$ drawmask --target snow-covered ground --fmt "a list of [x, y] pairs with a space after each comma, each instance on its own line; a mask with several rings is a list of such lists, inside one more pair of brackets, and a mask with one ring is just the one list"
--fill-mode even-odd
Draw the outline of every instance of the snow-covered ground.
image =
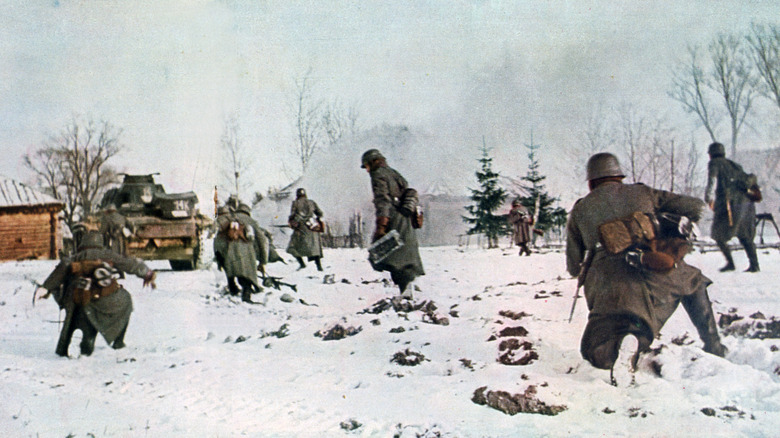
[[[294, 263], [270, 265], [269, 272], [297, 285], [297, 293], [286, 287], [253, 297], [266, 305], [249, 305], [223, 295], [224, 275], [215, 269], [174, 273], [161, 263], [156, 290], [142, 289], [140, 278], [123, 280], [133, 295], [135, 308], [126, 337], [127, 348], [115, 352], [100, 337], [92, 357], [78, 357], [79, 332], [75, 333], [70, 360], [54, 355], [60, 316], [52, 300], [32, 304], [33, 280], [42, 281], [56, 263], [45, 261], [0, 263], [0, 435], [11, 437], [328, 437], [351, 436], [392, 437], [671, 436], [776, 437], [780, 428], [780, 339], [751, 339], [780, 312], [780, 251], [760, 250], [761, 273], [718, 273], [723, 260], [719, 252], [693, 253], [686, 259], [715, 281], [709, 291], [716, 313], [736, 313], [744, 318], [731, 325], [753, 323], [747, 333], [723, 336], [730, 353], [724, 359], [705, 354], [691, 323], [680, 306], [653, 347], [664, 346], [655, 357], [645, 356], [635, 387], [611, 387], [607, 372], [593, 368], [579, 357], [578, 347], [587, 316], [585, 300], [578, 301], [572, 323], [567, 322], [576, 282], [565, 274], [563, 253], [550, 251], [519, 258], [515, 249], [422, 248], [421, 252], [427, 273], [420, 281], [415, 304], [436, 304], [405, 312], [375, 305], [396, 293], [384, 274], [371, 271], [364, 250], [325, 250], [324, 274], [311, 267], [297, 272]], [[522, 413], [511, 415], [472, 400], [476, 392], [498, 391], [529, 396], [527, 407], [558, 414]], [[341, 339], [325, 340], [337, 324], [348, 334]], [[506, 361], [529, 362], [525, 365], [505, 365], [498, 356], [516, 348]], [[739, 269], [748, 263], [742, 251], [735, 254]], [[766, 317], [763, 326], [749, 316], [759, 311]], [[295, 300], [288, 303], [280, 299], [285, 292]]]

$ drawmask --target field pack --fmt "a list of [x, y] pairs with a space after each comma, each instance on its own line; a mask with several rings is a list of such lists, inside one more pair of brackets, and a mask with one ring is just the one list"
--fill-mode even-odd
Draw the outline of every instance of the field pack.
[[86, 305], [93, 301], [112, 294], [118, 290], [119, 286], [115, 276], [117, 272], [109, 263], [101, 260], [84, 260], [71, 262], [70, 268], [71, 274], [75, 277], [73, 291], [73, 300], [76, 305]]
[[735, 190], [745, 194], [748, 198], [750, 200], [754, 202], [761, 202], [763, 198], [760, 188], [757, 182], [757, 176], [754, 174], [745, 172], [742, 167], [732, 161], [728, 162], [732, 165], [735, 177], [730, 178], [727, 185], [731, 190]]
[[422, 227], [424, 220], [423, 210], [419, 204], [419, 195], [415, 188], [407, 188], [403, 192], [399, 201], [398, 210], [405, 216], [410, 217], [413, 228], [418, 229]]

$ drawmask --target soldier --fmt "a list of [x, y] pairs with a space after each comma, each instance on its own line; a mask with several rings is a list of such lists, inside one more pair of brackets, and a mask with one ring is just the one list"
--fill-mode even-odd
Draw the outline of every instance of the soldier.
[[[581, 276], [589, 311], [588, 322], [582, 337], [580, 352], [596, 368], [613, 370], [618, 359], [632, 378], [640, 352], [646, 351], [665, 323], [681, 301], [704, 344], [704, 351], [723, 357], [726, 350], [721, 344], [706, 288], [711, 282], [700, 270], [685, 263], [680, 254], [679, 259], [664, 260], [665, 266], [661, 268], [650, 263], [652, 254], [622, 251], [617, 253], [605, 250], [606, 245], [600, 235], [599, 226], [635, 213], [657, 215], [663, 212], [685, 216], [694, 222], [698, 220], [704, 205], [699, 199], [654, 189], [642, 184], [622, 184], [624, 175], [615, 156], [608, 153], [598, 153], [589, 158], [587, 169], [590, 193], [576, 202], [570, 214], [567, 226], [567, 271], [574, 276]], [[639, 253], [640, 264], [630, 262]], [[612, 381], [615, 385], [614, 375], [611, 371]]]
[[533, 225], [533, 219], [530, 215], [526, 207], [522, 205], [521, 201], [519, 199], [515, 199], [512, 203], [512, 208], [508, 216], [508, 222], [512, 225], [513, 233], [513, 239], [515, 244], [520, 247], [519, 255], [526, 254], [526, 256], [531, 256], [531, 251], [528, 245], [531, 239], [531, 225]]
[[[749, 199], [744, 191], [736, 188], [733, 182], [738, 180], [738, 176], [744, 173], [741, 166], [725, 157], [725, 149], [722, 144], [717, 142], [709, 145], [708, 152], [710, 159], [708, 166], [708, 180], [705, 192], [705, 201], [714, 212], [711, 235], [726, 259], [726, 265], [721, 268], [720, 272], [733, 271], [735, 267], [731, 252], [727, 244], [729, 240], [736, 236], [743, 247], [749, 260], [749, 266], [746, 272], [759, 272], [759, 266], [756, 248], [754, 241], [756, 230], [756, 220], [755, 203]], [[715, 199], [712, 201], [712, 191], [715, 186]]]
[[215, 222], [216, 233], [213, 244], [213, 249], [215, 257], [219, 270], [223, 270], [224, 266], [225, 254], [227, 250], [227, 235], [226, 231], [229, 227], [232, 216], [232, 213], [227, 205], [218, 207]]
[[155, 288], [156, 273], [139, 260], [127, 257], [104, 247], [101, 233], [89, 230], [84, 236], [75, 254], [62, 260], [44, 282], [42, 286], [48, 292], [36, 299], [44, 299], [53, 294], [56, 302], [67, 312], [56, 349], [56, 354], [64, 357], [68, 355], [68, 349], [75, 329], [82, 330], [81, 354], [87, 356], [92, 354], [97, 333], [102, 334], [108, 344], [117, 349], [125, 347], [124, 338], [132, 309], [132, 301], [130, 293], [118, 283], [116, 277], [119, 272], [130, 273], [143, 279], [143, 285]]
[[399, 287], [402, 297], [412, 299], [412, 288], [409, 284], [417, 277], [425, 274], [419, 253], [418, 244], [416, 234], [412, 226], [411, 217], [404, 214], [399, 210], [400, 202], [403, 193], [408, 187], [407, 181], [395, 170], [387, 166], [385, 158], [377, 149], [370, 149], [363, 154], [361, 160], [361, 166], [370, 174], [376, 218], [376, 227], [372, 239], [373, 243], [392, 230], [396, 230], [405, 244], [393, 252], [381, 262], [372, 267], [379, 271], [389, 271], [393, 282]]
[[240, 202], [236, 211], [235, 215], [247, 223], [253, 230], [254, 238], [252, 242], [255, 252], [257, 263], [257, 268], [260, 272], [264, 272], [264, 266], [269, 263], [275, 261], [271, 243], [271, 233], [260, 226], [251, 216], [251, 209], [247, 204]]
[[290, 215], [288, 219], [288, 224], [292, 228], [293, 232], [288, 245], [287, 252], [295, 257], [299, 264], [299, 270], [306, 267], [303, 257], [308, 257], [309, 261], [314, 261], [319, 272], [323, 270], [321, 263], [322, 253], [322, 247], [320, 234], [322, 225], [320, 220], [323, 215], [322, 211], [314, 201], [307, 198], [306, 191], [302, 188], [296, 189], [296, 200], [292, 202]]
[[218, 264], [224, 269], [227, 279], [230, 295], [238, 295], [240, 284], [242, 301], [252, 303], [251, 292], [262, 290], [257, 279], [258, 260], [257, 258], [260, 246], [256, 223], [249, 215], [249, 206], [238, 203], [236, 212], [230, 212], [230, 209], [218, 211], [217, 223], [219, 227], [217, 236], [215, 238], [214, 249]]
[[117, 212], [115, 204], [108, 204], [104, 209], [102, 217], [100, 221], [100, 232], [103, 236], [103, 240], [106, 247], [123, 255], [127, 255], [125, 239], [132, 234], [132, 226], [128, 221], [125, 216]]

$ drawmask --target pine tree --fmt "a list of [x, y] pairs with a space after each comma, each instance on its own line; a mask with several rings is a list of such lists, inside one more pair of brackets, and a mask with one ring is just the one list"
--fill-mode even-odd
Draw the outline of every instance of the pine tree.
[[498, 237], [508, 234], [508, 229], [505, 217], [492, 213], [502, 207], [508, 195], [506, 191], [498, 185], [499, 174], [492, 170], [492, 159], [489, 155], [489, 151], [483, 140], [482, 156], [479, 160], [482, 168], [475, 173], [481, 189], [470, 189], [472, 194], [470, 198], [475, 204], [465, 207], [471, 217], [463, 216], [463, 221], [474, 226], [468, 230], [468, 234], [483, 233], [488, 240], [488, 248], [498, 248]]
[[[529, 150], [528, 156], [529, 160], [528, 173], [520, 179], [530, 183], [523, 187], [527, 192], [527, 196], [523, 197], [519, 197], [521, 204], [528, 209], [531, 216], [535, 218], [534, 229], [544, 232], [555, 226], [560, 226], [561, 222], [565, 224], [567, 216], [566, 210], [560, 207], [553, 207], [553, 205], [558, 199], [548, 195], [542, 182], [547, 178], [539, 173], [539, 162], [537, 158], [536, 153], [540, 146], [533, 143], [533, 135], [531, 135], [531, 143], [524, 146]], [[535, 244], [536, 235], [535, 233], [532, 240]]]

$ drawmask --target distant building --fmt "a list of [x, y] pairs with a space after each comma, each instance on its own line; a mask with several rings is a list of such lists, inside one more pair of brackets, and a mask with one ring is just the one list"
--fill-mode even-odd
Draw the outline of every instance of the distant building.
[[62, 226], [59, 219], [60, 213], [64, 207], [64, 203], [13, 180], [0, 176], [0, 260], [57, 259], [62, 246]]

